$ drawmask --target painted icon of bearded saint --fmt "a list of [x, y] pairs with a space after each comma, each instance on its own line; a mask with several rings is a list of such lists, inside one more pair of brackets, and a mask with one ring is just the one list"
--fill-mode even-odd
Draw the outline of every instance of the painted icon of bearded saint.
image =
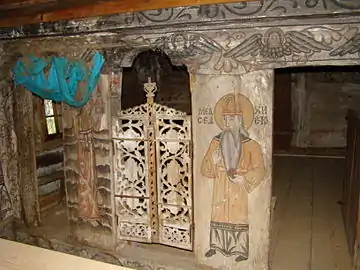
[[265, 171], [262, 153], [259, 144], [250, 138], [246, 129], [250, 127], [253, 117], [253, 108], [249, 100], [245, 97], [241, 95], [228, 94], [219, 100], [215, 108], [215, 119], [222, 132], [213, 138], [205, 155], [201, 167], [201, 172], [204, 176], [214, 180], [213, 186], [212, 203], [212, 211], [210, 227], [210, 249], [206, 252], [205, 256], [210, 257], [214, 255], [218, 252], [227, 257], [234, 256], [236, 262], [247, 260], [249, 256], [249, 233], [248, 210], [248, 195], [264, 178]]

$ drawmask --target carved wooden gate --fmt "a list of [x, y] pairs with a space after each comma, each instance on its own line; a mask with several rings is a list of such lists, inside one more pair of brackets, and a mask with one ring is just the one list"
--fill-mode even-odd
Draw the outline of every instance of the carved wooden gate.
[[147, 94], [147, 103], [122, 111], [113, 123], [114, 158], [115, 204], [117, 220], [117, 238], [135, 241], [153, 243], [160, 243], [185, 249], [192, 250], [193, 231], [192, 189], [191, 116], [184, 113], [153, 102], [153, 98], [156, 91], [156, 83], [144, 83], [144, 90]]

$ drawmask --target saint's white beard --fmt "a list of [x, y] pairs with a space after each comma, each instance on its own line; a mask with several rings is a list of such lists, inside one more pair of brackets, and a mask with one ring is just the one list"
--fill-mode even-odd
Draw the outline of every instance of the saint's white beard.
[[223, 131], [221, 135], [220, 141], [220, 145], [224, 162], [224, 165], [227, 172], [231, 169], [237, 169], [238, 165], [241, 155], [242, 147], [241, 136], [242, 134], [247, 137], [248, 137], [248, 133], [242, 128], [236, 127], [238, 128], [228, 129]]

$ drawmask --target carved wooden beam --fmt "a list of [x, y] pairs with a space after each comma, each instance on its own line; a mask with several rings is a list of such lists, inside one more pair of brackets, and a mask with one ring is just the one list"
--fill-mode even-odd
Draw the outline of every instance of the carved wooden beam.
[[237, 2], [249, 2], [257, 0], [135, 0], [131, 1], [121, 0], [103, 0], [81, 1], [69, 0], [65, 1], [51, 0], [5, 0], [5, 2], [0, 4], [0, 12], [2, 15], [0, 21], [0, 27], [18, 26], [44, 22], [50, 22], [75, 19], [108, 15], [119, 13], [152, 10], [185, 6], [232, 3]]

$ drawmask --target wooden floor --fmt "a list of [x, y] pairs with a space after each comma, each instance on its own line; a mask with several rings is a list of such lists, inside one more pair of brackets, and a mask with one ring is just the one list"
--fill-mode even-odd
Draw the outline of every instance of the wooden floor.
[[61, 252], [57, 252], [24, 244], [6, 240], [0, 238], [0, 270], [24, 270], [31, 269], [54, 270], [82, 269], [91, 270], [130, 270], [132, 269], [114, 265], [108, 264], [67, 254]]
[[298, 157], [278, 157], [274, 157], [273, 186], [273, 194], [277, 199], [273, 217], [271, 237], [270, 268], [272, 270], [351, 270], [351, 261], [348, 253], [344, 229], [339, 202], [341, 191], [341, 184], [345, 161], [340, 159]]

